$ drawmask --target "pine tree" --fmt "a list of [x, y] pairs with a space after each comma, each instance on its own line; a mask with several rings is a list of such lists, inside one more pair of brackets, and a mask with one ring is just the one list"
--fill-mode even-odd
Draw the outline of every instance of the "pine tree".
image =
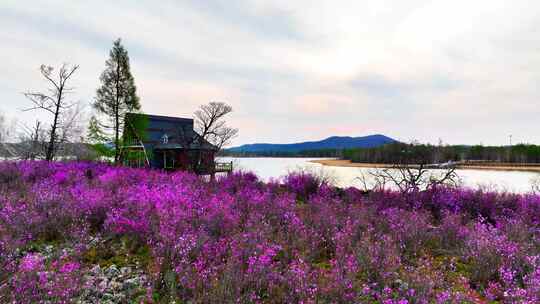
[[[131, 75], [128, 53], [122, 44], [120, 39], [116, 39], [110, 52], [110, 57], [106, 62], [106, 68], [100, 76], [101, 87], [97, 89], [96, 96], [93, 106], [96, 110], [106, 118], [106, 122], [100, 121], [99, 125], [112, 132], [112, 140], [114, 141], [115, 151], [114, 155], [115, 163], [119, 161], [120, 143], [120, 138], [124, 122], [125, 113], [139, 111], [141, 107], [139, 102], [139, 98], [136, 93], [136, 88], [132, 74]], [[94, 129], [97, 125], [92, 126]]]

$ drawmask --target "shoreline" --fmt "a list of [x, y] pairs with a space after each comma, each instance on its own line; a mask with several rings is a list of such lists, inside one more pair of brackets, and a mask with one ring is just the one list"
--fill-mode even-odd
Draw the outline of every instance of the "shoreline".
[[[455, 169], [464, 170], [481, 170], [504, 171], [512, 171], [529, 172], [533, 172], [540, 173], [540, 166], [513, 166], [503, 165], [499, 166], [495, 165], [479, 165], [457, 165]], [[343, 167], [370, 168], [392, 168], [392, 164], [370, 163], [354, 163], [349, 160], [333, 159], [323, 159], [321, 160], [312, 160], [309, 162], [320, 164], [324, 166]]]

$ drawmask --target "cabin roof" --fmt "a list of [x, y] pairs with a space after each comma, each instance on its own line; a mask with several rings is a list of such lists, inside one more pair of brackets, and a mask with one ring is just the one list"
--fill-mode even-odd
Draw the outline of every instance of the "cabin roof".
[[168, 116], [155, 115], [138, 113], [129, 113], [126, 115], [133, 116], [139, 116], [148, 118], [151, 121], [165, 121], [177, 123], [189, 123], [193, 124], [193, 119], [189, 118], [185, 118]]
[[[194, 149], [217, 150], [217, 147], [211, 144], [206, 140], [198, 138], [198, 134], [194, 130], [194, 120], [190, 118], [186, 118], [135, 113], [126, 113], [126, 122], [134, 121], [142, 119], [145, 130], [142, 139], [144, 145], [152, 149]], [[166, 141], [163, 139], [166, 137]]]

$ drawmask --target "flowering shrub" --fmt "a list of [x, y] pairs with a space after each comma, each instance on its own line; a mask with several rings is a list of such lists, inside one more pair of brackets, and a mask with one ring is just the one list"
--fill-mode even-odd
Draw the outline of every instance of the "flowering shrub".
[[63, 259], [51, 261], [47, 261], [42, 255], [29, 253], [21, 258], [18, 268], [1, 288], [0, 290], [7, 292], [6, 297], [10, 302], [13, 301], [17, 303], [33, 303], [50, 301], [56, 303], [69, 303], [71, 299], [77, 295], [82, 287], [80, 283], [80, 265], [76, 262]]
[[[279, 180], [264, 183], [251, 173], [238, 172], [211, 182], [184, 172], [170, 174], [157, 171], [112, 167], [102, 164], [77, 162], [52, 163], [36, 162], [0, 162], [0, 302], [28, 303], [35, 302], [76, 302], [85, 286], [85, 274], [99, 263], [103, 268], [115, 264], [130, 265], [144, 271], [154, 282], [136, 299], [152, 302], [173, 300], [197, 303], [371, 303], [444, 303], [481, 302], [536, 303], [540, 301], [540, 195], [485, 192], [480, 190], [439, 188], [405, 194], [388, 191], [366, 193], [353, 189], [337, 189], [307, 173], [292, 173]], [[56, 254], [44, 254], [43, 246], [56, 248]], [[95, 238], [105, 239], [109, 246], [95, 245]]]

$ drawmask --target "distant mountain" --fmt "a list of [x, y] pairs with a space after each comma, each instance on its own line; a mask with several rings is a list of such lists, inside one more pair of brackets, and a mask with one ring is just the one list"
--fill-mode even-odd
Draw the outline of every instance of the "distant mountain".
[[286, 144], [276, 144], [262, 143], [248, 144], [227, 149], [226, 152], [233, 153], [249, 153], [272, 152], [282, 152], [293, 153], [302, 151], [326, 149], [337, 149], [360, 148], [364, 148], [375, 147], [390, 143], [397, 142], [393, 139], [384, 135], [377, 134], [367, 136], [359, 137], [337, 136], [333, 136], [320, 141], [314, 141]]

